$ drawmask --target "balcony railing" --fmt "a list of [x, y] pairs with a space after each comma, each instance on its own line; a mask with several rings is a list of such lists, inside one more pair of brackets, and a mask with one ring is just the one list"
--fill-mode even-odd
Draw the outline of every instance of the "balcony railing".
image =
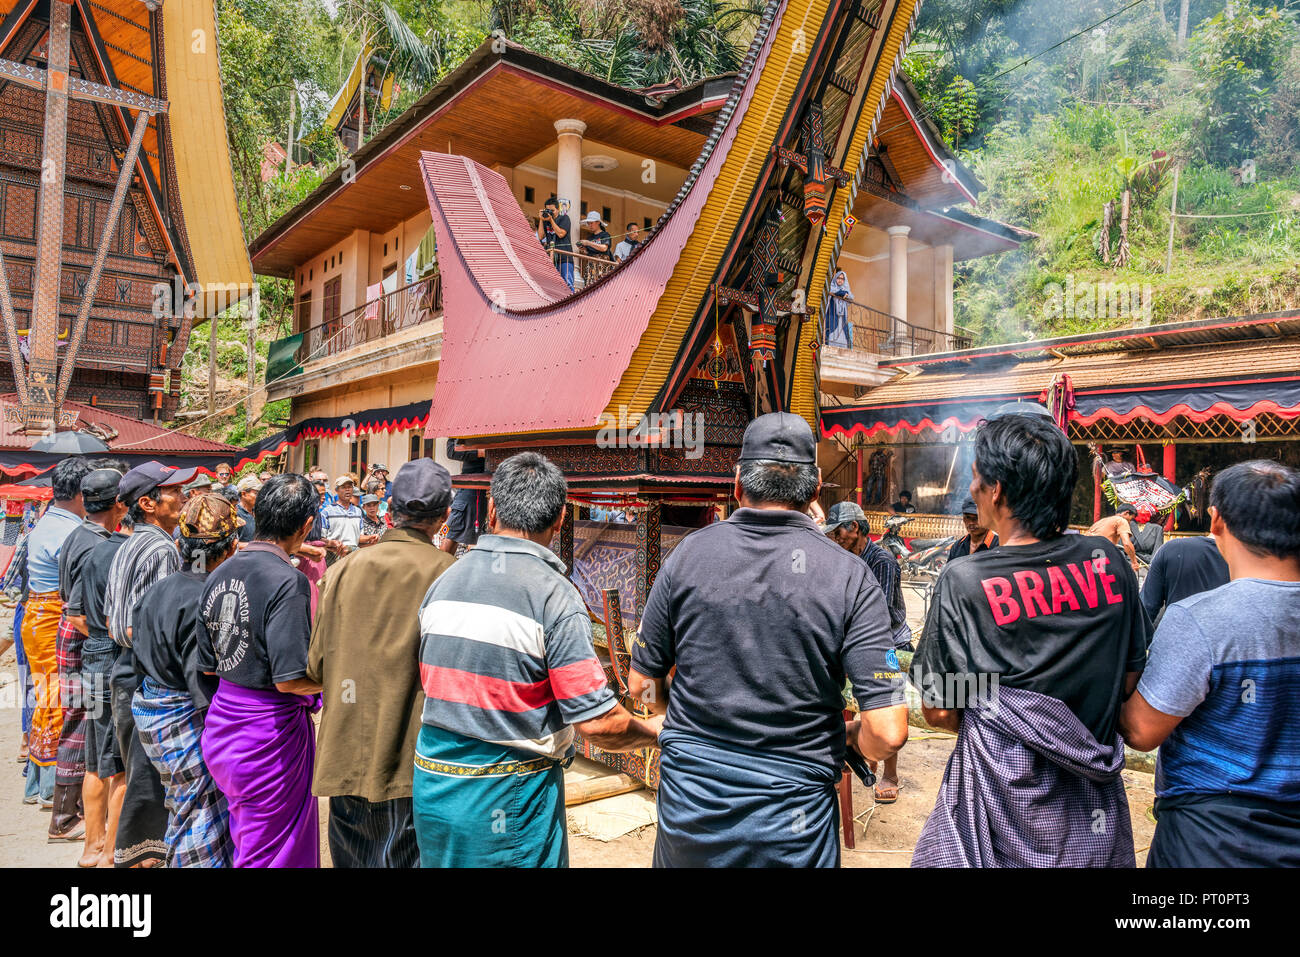
[[313, 326], [304, 331], [302, 341], [295, 356], [300, 365], [337, 355], [364, 343], [378, 341], [400, 330], [419, 325], [442, 314], [442, 290], [440, 274], [435, 274], [386, 294], [334, 319]]
[[559, 272], [564, 275], [563, 261], [567, 259], [571, 262], [573, 271], [573, 290], [577, 292], [620, 266], [621, 262], [583, 254], [563, 252], [551, 249], [552, 260]]
[[825, 327], [828, 331], [825, 345], [850, 349], [855, 352], [896, 357], [912, 356], [970, 348], [972, 336], [964, 330], [952, 334], [914, 325], [887, 313], [856, 303], [845, 303], [848, 325], [837, 325], [830, 310], [835, 307], [833, 302], [828, 310]]

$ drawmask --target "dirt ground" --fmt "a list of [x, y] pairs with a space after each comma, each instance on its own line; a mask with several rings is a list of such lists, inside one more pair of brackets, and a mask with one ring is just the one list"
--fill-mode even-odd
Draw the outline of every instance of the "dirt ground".
[[[857, 823], [854, 830], [856, 848], [843, 852], [844, 867], [907, 867], [912, 850], [933, 804], [955, 738], [915, 728], [899, 762], [902, 789], [897, 803], [875, 807], [868, 791], [855, 779], [853, 783], [853, 808]], [[46, 843], [49, 813], [22, 803], [22, 766], [16, 762], [19, 747], [20, 719], [16, 661], [12, 648], [0, 657], [0, 867], [74, 867], [82, 846]], [[655, 827], [651, 825], [608, 842], [575, 835], [570, 838], [571, 867], [649, 867], [653, 856]], [[1139, 867], [1143, 865], [1155, 825], [1148, 816], [1154, 798], [1152, 774], [1124, 771]], [[320, 801], [322, 865], [329, 866], [327, 839], [328, 801]], [[0, 636], [9, 634], [10, 611], [0, 611]], [[909, 612], [919, 619], [921, 608], [909, 598]]]

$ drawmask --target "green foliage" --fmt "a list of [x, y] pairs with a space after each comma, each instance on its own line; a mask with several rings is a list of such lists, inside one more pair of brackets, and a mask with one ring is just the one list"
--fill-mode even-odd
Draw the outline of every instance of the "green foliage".
[[1197, 79], [1196, 91], [1205, 113], [1199, 136], [1200, 153], [1211, 163], [1237, 163], [1251, 156], [1269, 107], [1271, 95], [1294, 42], [1295, 28], [1292, 19], [1273, 6], [1265, 10], [1249, 2], [1234, 3], [1231, 17], [1225, 10], [1202, 24], [1191, 37], [1190, 52]]
[[948, 84], [939, 100], [935, 116], [938, 121], [946, 142], [955, 149], [963, 136], [973, 132], [978, 115], [977, 108], [977, 94], [974, 84], [962, 76], [956, 76]]

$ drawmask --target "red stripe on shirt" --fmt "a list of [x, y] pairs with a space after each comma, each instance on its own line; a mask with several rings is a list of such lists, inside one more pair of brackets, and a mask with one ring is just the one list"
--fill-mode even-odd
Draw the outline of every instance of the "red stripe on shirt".
[[515, 682], [451, 668], [421, 664], [420, 669], [422, 686], [427, 697], [449, 702], [468, 704], [482, 709], [516, 713], [534, 710], [552, 703], [555, 699], [550, 682], [545, 680], [533, 683]]
[[607, 684], [605, 674], [595, 657], [574, 662], [549, 671], [549, 682], [555, 698], [563, 700], [574, 699], [601, 689]]

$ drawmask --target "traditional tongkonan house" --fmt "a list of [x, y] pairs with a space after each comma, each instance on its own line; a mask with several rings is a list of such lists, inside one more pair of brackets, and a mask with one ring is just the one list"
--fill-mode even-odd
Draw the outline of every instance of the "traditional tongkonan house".
[[146, 439], [126, 421], [171, 419], [179, 399], [181, 362], [195, 323], [246, 297], [252, 278], [235, 199], [225, 131], [212, 0], [0, 0], [0, 351], [0, 393], [6, 393], [3, 453], [6, 472], [40, 434], [100, 423], [102, 434], [134, 435], [135, 443], [112, 449], [133, 455], [148, 450], [209, 458], [227, 447], [179, 436], [164, 438], [155, 426]]
[[[289, 451], [293, 468], [321, 465], [333, 476], [380, 460], [392, 469], [420, 454], [442, 456], [444, 444], [422, 436], [442, 357], [444, 318], [437, 238], [417, 170], [420, 151], [462, 154], [503, 176], [516, 203], [535, 229], [542, 206], [552, 194], [565, 204], [575, 236], [584, 215], [597, 211], [616, 244], [634, 223], [644, 241], [676, 198], [738, 78], [732, 73], [684, 87], [626, 90], [501, 40], [487, 39], [463, 64], [355, 152], [347, 164], [250, 245], [256, 272], [295, 280], [294, 333], [273, 345], [267, 375], [268, 399], [291, 399], [291, 427], [251, 450], [253, 457]], [[854, 298], [827, 298], [835, 313], [819, 324], [819, 399], [829, 405], [850, 403], [893, 374], [879, 369], [878, 360], [954, 349], [969, 341], [953, 321], [953, 263], [1013, 249], [1029, 234], [966, 211], [982, 186], [951, 153], [918, 105], [907, 79], [895, 71], [874, 128], [850, 213], [836, 227], [837, 263]], [[354, 147], [360, 119], [359, 58], [326, 123]], [[852, 452], [836, 440], [825, 440], [820, 450], [824, 472], [852, 493]], [[802, 146], [796, 144], [777, 160], [788, 173], [781, 210], [802, 210]], [[620, 266], [576, 254], [576, 286]], [[839, 70], [827, 82], [839, 97], [856, 97], [860, 77]], [[373, 102], [384, 106], [383, 74], [372, 59], [366, 69]], [[878, 3], [840, 5], [845, 16], [876, 18]], [[788, 288], [806, 264], [786, 257], [778, 263]], [[833, 153], [836, 130], [822, 127], [822, 151]]]
[[821, 410], [822, 434], [859, 443], [856, 462], [866, 475], [863, 507], [883, 513], [887, 500], [872, 496], [872, 462], [887, 461], [894, 486], [912, 489], [918, 514], [906, 534], [930, 538], [955, 533], [961, 523], [956, 516], [970, 480], [974, 432], [980, 422], [1008, 403], [1040, 403], [1051, 409], [1079, 450], [1080, 472], [1071, 521], [1085, 526], [1114, 508], [1103, 491], [1097, 452], [1136, 471], [1144, 466], [1187, 494], [1169, 524], [1181, 531], [1206, 531], [1207, 475], [1237, 462], [1255, 458], [1273, 458], [1295, 467], [1300, 462], [1300, 311], [1131, 327], [1073, 336], [973, 348], [883, 362], [895, 376], [853, 405]]

